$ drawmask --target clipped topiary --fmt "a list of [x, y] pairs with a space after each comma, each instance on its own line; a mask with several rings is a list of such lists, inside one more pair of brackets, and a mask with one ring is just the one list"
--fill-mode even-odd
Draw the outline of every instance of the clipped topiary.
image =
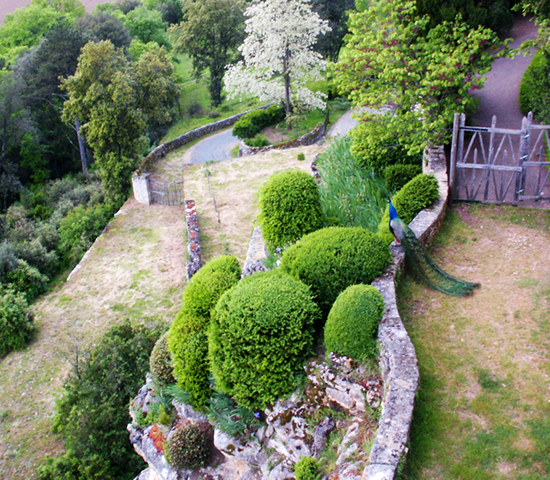
[[325, 325], [324, 336], [325, 345], [327, 352], [332, 352], [359, 360], [363, 360], [367, 357], [375, 357], [377, 352], [375, 336], [377, 332], [378, 325], [384, 313], [384, 301], [382, 295], [377, 289], [370, 285], [359, 284], [350, 286], [340, 294], [334, 303], [330, 311]]
[[150, 372], [153, 379], [158, 386], [166, 386], [175, 383], [175, 379], [173, 373], [173, 368], [171, 356], [168, 346], [168, 332], [165, 332], [156, 343], [151, 353], [150, 360]]
[[387, 189], [391, 191], [396, 191], [400, 189], [417, 175], [423, 172], [421, 165], [404, 165], [398, 164], [388, 166], [384, 171], [384, 179]]
[[[408, 225], [421, 210], [434, 204], [439, 197], [439, 192], [437, 179], [433, 175], [421, 174], [415, 177], [393, 196], [392, 202], [400, 218]], [[389, 245], [394, 239], [389, 229], [389, 207], [388, 205], [380, 222], [378, 232], [385, 240]]]
[[296, 170], [292, 170], [273, 174], [261, 188], [259, 194], [259, 219], [264, 239], [270, 251], [274, 252], [276, 248], [295, 242], [304, 235], [319, 229], [322, 225], [322, 210], [317, 183], [312, 176], [302, 171]]
[[281, 265], [281, 269], [310, 286], [315, 299], [326, 317], [338, 295], [349, 286], [360, 283], [369, 284], [376, 276], [382, 272], [390, 259], [390, 255], [388, 246], [381, 237], [360, 227], [329, 227], [307, 235], [302, 240], [285, 251]]
[[210, 450], [204, 429], [199, 424], [186, 422], [179, 425], [172, 433], [167, 440], [166, 449], [167, 458], [171, 466], [177, 469], [192, 470], [200, 468], [206, 465], [210, 459]]
[[239, 405], [254, 410], [262, 409], [294, 389], [294, 373], [301, 368], [310, 352], [313, 342], [313, 327], [320, 317], [320, 312], [307, 286], [290, 276], [277, 271], [263, 272], [247, 277], [221, 297], [213, 312], [209, 334], [209, 355], [217, 389], [233, 397]]
[[309, 457], [301, 457], [299, 461], [295, 464], [295, 474], [296, 480], [317, 480], [321, 479], [319, 467], [319, 462], [315, 458], [307, 456]]
[[[205, 335], [210, 321], [211, 311], [224, 292], [236, 285], [240, 278], [241, 270], [236, 257], [222, 255], [208, 262], [192, 277], [183, 294], [183, 306], [171, 325], [168, 336], [168, 344], [172, 357], [174, 368], [174, 375], [178, 381], [178, 385], [187, 391], [191, 396], [193, 406], [201, 409], [211, 392], [208, 381], [209, 369], [206, 361], [207, 343]], [[198, 344], [203, 340], [203, 345]]]
[[3, 290], [0, 286], [0, 358], [12, 351], [19, 350], [25, 347], [26, 343], [32, 339], [35, 333], [34, 319], [29, 310], [28, 304], [24, 293], [20, 292], [16, 292], [12, 289]]

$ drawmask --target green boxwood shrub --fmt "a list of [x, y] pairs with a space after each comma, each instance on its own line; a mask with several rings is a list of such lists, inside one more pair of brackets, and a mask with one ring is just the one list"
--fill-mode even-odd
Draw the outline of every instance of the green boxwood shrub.
[[156, 343], [151, 353], [150, 360], [150, 372], [153, 379], [158, 386], [166, 386], [175, 383], [175, 379], [173, 373], [173, 368], [171, 356], [168, 347], [168, 332], [165, 332]]
[[263, 236], [268, 248], [272, 253], [277, 248], [295, 242], [303, 236], [320, 228], [323, 222], [323, 216], [318, 187], [313, 177], [305, 172], [297, 170], [291, 170], [274, 174], [262, 186], [259, 193], [259, 205], [260, 213], [258, 218], [262, 229]]
[[294, 373], [300, 370], [312, 348], [314, 325], [320, 319], [320, 311], [312, 299], [310, 290], [303, 283], [279, 271], [263, 272], [247, 277], [221, 297], [213, 312], [209, 337], [209, 355], [217, 389], [233, 397], [239, 405], [254, 410], [262, 409], [294, 389]]
[[299, 242], [286, 250], [282, 258], [281, 269], [310, 286], [315, 299], [326, 317], [338, 295], [349, 286], [360, 283], [369, 284], [376, 276], [382, 272], [390, 259], [389, 248], [382, 238], [360, 227], [330, 227], [315, 232], [306, 236]]
[[251, 147], [263, 147], [269, 145], [270, 143], [266, 135], [264, 135], [260, 133], [257, 133], [253, 138], [247, 139], [245, 141], [246, 145], [250, 146]]
[[296, 480], [317, 480], [321, 479], [319, 467], [319, 462], [315, 458], [311, 457], [301, 457], [299, 461], [295, 464], [295, 474]]
[[[400, 218], [408, 225], [421, 210], [430, 206], [439, 198], [439, 192], [437, 179], [433, 175], [421, 174], [415, 177], [393, 196], [392, 202]], [[380, 222], [378, 233], [390, 244], [394, 239], [389, 229], [389, 204]]]
[[25, 294], [21, 292], [16, 292], [12, 289], [2, 289], [0, 286], [0, 357], [3, 357], [10, 352], [24, 348], [28, 341], [32, 339], [35, 333], [35, 328], [33, 316], [30, 312]]
[[186, 422], [179, 425], [169, 437], [167, 441], [166, 452], [170, 464], [177, 469], [193, 470], [200, 468], [206, 465], [210, 459], [210, 450], [204, 429], [199, 424]]
[[265, 128], [265, 127], [277, 124], [283, 120], [285, 116], [285, 112], [283, 106], [272, 106], [266, 109], [255, 110], [244, 115], [233, 125], [233, 134], [241, 139], [253, 138]]
[[384, 299], [378, 290], [370, 285], [351, 285], [338, 296], [329, 313], [324, 332], [324, 339], [327, 352], [332, 352], [359, 360], [369, 357], [374, 358], [377, 352], [375, 336], [377, 332], [378, 325], [384, 313]]
[[203, 407], [211, 392], [208, 379], [209, 371], [207, 360], [207, 346], [206, 333], [210, 320], [211, 312], [219, 299], [225, 291], [237, 284], [241, 275], [241, 271], [237, 258], [230, 256], [224, 255], [215, 258], [207, 263], [192, 277], [183, 294], [183, 306], [170, 327], [168, 337], [168, 344], [174, 367], [174, 375], [177, 379], [178, 385], [190, 394], [192, 405], [199, 409]]
[[407, 165], [397, 164], [388, 166], [384, 171], [384, 180], [389, 191], [396, 191], [400, 189], [417, 175], [422, 173], [422, 165]]
[[550, 72], [550, 52], [546, 52], [544, 48], [535, 53], [531, 62], [524, 74], [520, 84], [519, 97], [519, 101], [521, 112], [525, 115], [532, 111], [539, 122], [546, 123], [550, 122], [550, 97], [548, 93], [550, 86], [550, 82], [549, 78]]

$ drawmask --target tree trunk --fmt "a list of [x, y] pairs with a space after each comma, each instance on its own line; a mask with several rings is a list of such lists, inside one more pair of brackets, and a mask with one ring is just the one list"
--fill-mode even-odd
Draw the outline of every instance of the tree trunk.
[[78, 118], [75, 119], [75, 124], [76, 130], [79, 146], [81, 161], [83, 174], [87, 176], [87, 159], [86, 155], [84, 142], [83, 139], [80, 134], [80, 122]]
[[283, 61], [283, 76], [285, 84], [285, 108], [287, 118], [290, 114], [290, 105], [291, 89], [290, 78], [289, 65], [289, 61], [291, 54], [290, 50], [287, 47]]

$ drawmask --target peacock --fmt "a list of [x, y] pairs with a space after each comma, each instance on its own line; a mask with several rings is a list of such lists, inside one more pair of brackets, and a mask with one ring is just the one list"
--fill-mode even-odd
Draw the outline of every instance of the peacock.
[[389, 202], [389, 210], [390, 216], [389, 227], [391, 232], [396, 239], [398, 243], [402, 245], [407, 256], [417, 271], [430, 287], [447, 294], [457, 296], [465, 296], [471, 294], [480, 284], [465, 281], [448, 274], [439, 268], [428, 256], [414, 233], [398, 215], [390, 199]]

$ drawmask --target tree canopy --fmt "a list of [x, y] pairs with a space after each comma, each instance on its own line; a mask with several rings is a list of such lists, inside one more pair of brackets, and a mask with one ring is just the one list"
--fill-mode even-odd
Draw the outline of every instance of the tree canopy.
[[171, 28], [170, 33], [176, 51], [187, 52], [193, 60], [194, 72], [198, 79], [204, 70], [208, 69], [210, 77], [209, 90], [212, 103], [215, 107], [222, 103], [222, 83], [225, 66], [236, 59], [236, 47], [241, 44], [244, 37], [243, 25], [244, 21], [244, 2], [240, 0], [206, 0], [198, 2], [192, 2], [188, 4], [185, 13], [186, 19], [178, 25]]
[[247, 37], [239, 49], [244, 59], [228, 67], [224, 79], [225, 87], [230, 98], [254, 95], [262, 100], [283, 101], [288, 115], [290, 112], [292, 103], [299, 103], [312, 109], [325, 107], [323, 92], [314, 92], [305, 86], [309, 80], [320, 78], [326, 63], [313, 48], [318, 36], [327, 32], [330, 27], [311, 8], [308, 0], [267, 0], [250, 5], [245, 12], [247, 18], [245, 30]]
[[481, 88], [484, 82], [482, 75], [489, 71], [499, 41], [494, 32], [481, 27], [473, 29], [461, 21], [445, 22], [428, 30], [429, 20], [427, 16], [417, 18], [414, 1], [397, 0], [392, 2], [381, 1], [372, 3], [365, 11], [350, 13], [350, 34], [340, 56], [340, 62], [334, 66], [334, 79], [340, 90], [348, 94], [354, 105], [366, 108], [360, 116], [359, 136], [374, 147], [386, 140], [393, 144], [396, 136], [400, 138], [411, 154], [421, 151], [427, 144], [439, 144], [448, 139], [453, 114], [471, 108], [475, 101], [469, 93], [472, 89]]

